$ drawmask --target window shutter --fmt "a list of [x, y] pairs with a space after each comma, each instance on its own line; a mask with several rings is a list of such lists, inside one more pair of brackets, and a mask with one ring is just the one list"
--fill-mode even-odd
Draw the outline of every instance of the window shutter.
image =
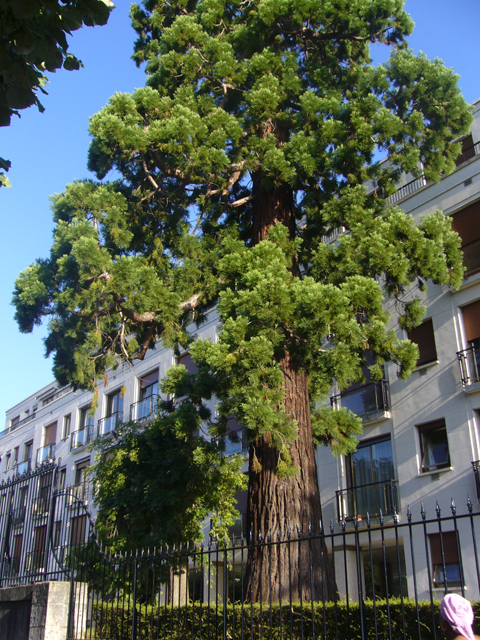
[[480, 200], [453, 214], [452, 219], [452, 229], [460, 235], [463, 247], [480, 238]]
[[140, 388], [145, 388], [152, 385], [153, 384], [157, 383], [159, 378], [159, 372], [157, 368], [156, 370], [145, 375], [140, 378]]
[[187, 371], [190, 375], [194, 374], [198, 371], [198, 367], [194, 362], [190, 353], [188, 351], [177, 358], [177, 363], [186, 366]]
[[56, 443], [56, 439], [57, 423], [55, 422], [45, 427], [45, 445], [54, 444]]
[[461, 308], [462, 312], [467, 342], [470, 342], [480, 337], [480, 300]]

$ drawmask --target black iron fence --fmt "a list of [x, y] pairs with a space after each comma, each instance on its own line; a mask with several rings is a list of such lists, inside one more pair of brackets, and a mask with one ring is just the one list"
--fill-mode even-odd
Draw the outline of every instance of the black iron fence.
[[[429, 515], [422, 506], [415, 519], [411, 510], [385, 518], [381, 511], [376, 518], [354, 519], [308, 531], [271, 532], [258, 539], [209, 540], [205, 544], [146, 550], [128, 554], [108, 555], [93, 542], [78, 549], [71, 559], [71, 576], [76, 614], [71, 626], [71, 638], [130, 640], [197, 638], [216, 639], [328, 639], [405, 638], [433, 640], [440, 636], [437, 626], [438, 605], [445, 592], [455, 591], [473, 600], [479, 600], [480, 578], [477, 536], [480, 516], [469, 499], [461, 515], [453, 502], [444, 514], [439, 506]], [[269, 577], [260, 590], [255, 582], [261, 575]]]
[[310, 527], [308, 531], [293, 530], [271, 531], [256, 539], [237, 537], [225, 541], [210, 539], [199, 545], [184, 545], [112, 555], [97, 544], [88, 508], [91, 492], [86, 483], [63, 488], [61, 471], [51, 464], [0, 485], [0, 587], [52, 580], [70, 582], [69, 639], [116, 640], [185, 639], [189, 638], [254, 640], [355, 639], [402, 638], [437, 640], [436, 616], [439, 602], [445, 592], [453, 590], [475, 601], [480, 600], [480, 573], [477, 531], [480, 524], [478, 506], [469, 499], [459, 512], [453, 502], [426, 511], [422, 504], [414, 515], [410, 509], [400, 512], [394, 482], [387, 491], [372, 485], [375, 496], [363, 496], [367, 509], [365, 513], [343, 496], [350, 511], [344, 512], [341, 521]]

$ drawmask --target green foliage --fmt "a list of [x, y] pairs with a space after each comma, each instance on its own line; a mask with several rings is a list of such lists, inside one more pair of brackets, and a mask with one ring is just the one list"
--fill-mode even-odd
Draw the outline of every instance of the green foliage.
[[[45, 111], [36, 92], [48, 93], [44, 88], [48, 81], [44, 71], [54, 72], [61, 67], [68, 70], [76, 70], [83, 66], [81, 61], [68, 51], [67, 35], [84, 26], [105, 25], [114, 5], [110, 0], [32, 0], [1, 0], [0, 5], [0, 126], [9, 126], [12, 115], [19, 115], [18, 111], [35, 104], [41, 112]], [[9, 180], [0, 172], [0, 186], [10, 186]], [[0, 158], [0, 168], [8, 171], [10, 163]]]
[[98, 506], [96, 530], [101, 541], [116, 552], [198, 540], [202, 538], [202, 526], [208, 515], [212, 522], [212, 534], [224, 538], [237, 516], [234, 494], [245, 487], [246, 477], [239, 472], [243, 462], [239, 456], [227, 458], [220, 453], [217, 444], [208, 442], [198, 434], [202, 412], [186, 400], [174, 414], [165, 409], [146, 431], [133, 424], [118, 425], [112, 439], [100, 439], [93, 443], [96, 453], [95, 463], [90, 472], [96, 487], [95, 501]]
[[[239, 604], [218, 607], [198, 604], [179, 607], [168, 606], [160, 609], [150, 606], [139, 606], [137, 612], [137, 625], [145, 637], [168, 637], [174, 640], [192, 634], [192, 630], [209, 629], [209, 634], [221, 636], [226, 622], [226, 633], [233, 638], [244, 630], [253, 638], [278, 639], [286, 635], [296, 640], [304, 637], [305, 631], [315, 625], [316, 634], [328, 638], [344, 638], [362, 638], [359, 603], [334, 602], [294, 603], [282, 606], [274, 603], [269, 606], [254, 604], [243, 607]], [[418, 616], [415, 601], [406, 599], [402, 602], [398, 597], [387, 600], [365, 601], [366, 638], [389, 637], [389, 616], [391, 627], [391, 637], [419, 640], [418, 624], [420, 624], [422, 639], [431, 640], [440, 635], [438, 625], [439, 601], [434, 601], [432, 610], [431, 602], [423, 601], [418, 602]], [[94, 605], [94, 616], [96, 631], [104, 640], [127, 640], [131, 629], [132, 604], [116, 603], [99, 603]], [[480, 603], [472, 603], [475, 614], [475, 620], [479, 621]], [[474, 632], [478, 634], [478, 621], [474, 626]]]

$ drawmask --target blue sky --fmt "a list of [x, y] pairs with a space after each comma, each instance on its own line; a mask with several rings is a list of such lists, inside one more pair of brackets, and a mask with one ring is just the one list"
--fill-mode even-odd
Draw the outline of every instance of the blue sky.
[[[43, 328], [39, 328], [29, 335], [20, 334], [13, 318], [14, 311], [10, 301], [14, 281], [20, 272], [37, 258], [48, 256], [52, 238], [52, 226], [49, 196], [62, 191], [67, 183], [89, 176], [86, 166], [89, 141], [88, 118], [101, 109], [115, 92], [129, 92], [144, 84], [144, 73], [130, 60], [135, 36], [128, 17], [130, 1], [116, 0], [116, 6], [106, 27], [84, 28], [71, 37], [70, 49], [86, 66], [79, 71], [50, 73], [49, 95], [41, 98], [46, 110], [42, 115], [34, 108], [24, 111], [20, 119], [14, 118], [10, 127], [0, 129], [0, 155], [13, 161], [9, 176], [13, 185], [11, 189], [0, 189], [0, 209], [3, 233], [3, 249], [0, 255], [0, 325], [2, 364], [0, 368], [0, 430], [4, 422], [5, 411], [52, 380], [51, 361], [44, 359]], [[480, 0], [407, 0], [406, 7], [417, 24], [409, 45], [417, 52], [421, 50], [431, 58], [439, 57], [460, 75], [460, 85], [466, 99], [471, 102], [480, 96], [480, 55], [477, 43], [480, 20]]]

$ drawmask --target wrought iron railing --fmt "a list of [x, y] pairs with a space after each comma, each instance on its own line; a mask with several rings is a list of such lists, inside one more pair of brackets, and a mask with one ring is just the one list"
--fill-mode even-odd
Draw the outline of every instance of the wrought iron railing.
[[214, 439], [222, 453], [228, 456], [245, 453], [248, 451], [247, 433], [245, 427], [241, 427], [239, 428], [228, 432], [219, 436], [216, 436]]
[[373, 419], [382, 412], [388, 411], [390, 407], [389, 390], [389, 385], [387, 380], [382, 380], [376, 383], [369, 383], [353, 389], [348, 389], [330, 398], [332, 407], [336, 409], [341, 407], [348, 409], [365, 420]]
[[457, 357], [459, 362], [462, 385], [465, 387], [469, 385], [480, 381], [480, 349], [479, 349], [472, 345], [467, 349], [457, 352]]
[[41, 494], [32, 500], [32, 516], [43, 516], [48, 514], [50, 503], [50, 491], [49, 489], [43, 490]]
[[394, 194], [390, 195], [387, 199], [391, 204], [394, 204], [400, 200], [410, 195], [422, 187], [428, 185], [428, 183], [423, 172], [420, 176], [402, 185], [398, 186], [397, 190]]
[[398, 494], [398, 481], [390, 480], [367, 484], [342, 490], [336, 491], [337, 509], [337, 513], [339, 522], [357, 519], [355, 520], [360, 521], [366, 518], [367, 514], [371, 517], [378, 517], [381, 513], [383, 516], [392, 514], [399, 511]]
[[469, 160], [480, 153], [480, 140], [467, 148], [456, 158], [455, 163], [457, 167]]
[[71, 451], [87, 444], [93, 440], [94, 425], [88, 425], [82, 429], [72, 432], [71, 437]]
[[112, 432], [119, 423], [123, 421], [123, 411], [118, 411], [110, 415], [100, 419], [98, 422], [98, 437], [103, 436], [108, 434]]
[[37, 450], [36, 462], [38, 466], [46, 462], [52, 462], [55, 458], [55, 444], [48, 444], [38, 449]]
[[156, 394], [154, 394], [130, 405], [130, 420], [140, 423], [148, 422], [152, 420], [155, 416], [157, 406], [160, 396]]

